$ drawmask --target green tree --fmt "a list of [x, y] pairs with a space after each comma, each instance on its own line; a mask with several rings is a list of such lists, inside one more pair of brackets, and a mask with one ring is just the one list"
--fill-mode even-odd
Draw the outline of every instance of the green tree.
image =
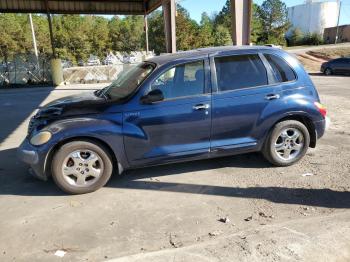
[[179, 50], [188, 50], [202, 46], [200, 45], [202, 44], [197, 41], [198, 36], [198, 32], [199, 28], [197, 23], [193, 20], [191, 19], [189, 14], [187, 10], [182, 7], [178, 5], [177, 8], [176, 26], [177, 48]]
[[230, 30], [231, 26], [231, 10], [230, 12], [231, 4], [231, 0], [226, 0], [226, 2], [221, 11], [216, 15], [214, 23], [216, 24], [214, 25], [221, 25], [225, 27]]
[[304, 37], [304, 35], [302, 31], [298, 28], [293, 28], [290, 33], [287, 40], [289, 46], [293, 46], [302, 44]]
[[161, 11], [154, 11], [149, 17], [148, 23], [149, 25], [149, 38], [150, 50], [154, 50], [156, 54], [165, 53], [166, 51], [165, 41], [164, 28], [164, 24], [163, 15]]
[[92, 45], [89, 34], [91, 33], [91, 24], [88, 17], [75, 15], [61, 15], [59, 16], [54, 16], [53, 22], [54, 26], [54, 39], [56, 48], [58, 55], [62, 58], [71, 60], [74, 62], [81, 60], [86, 60], [90, 54], [94, 51], [91, 47]]
[[263, 30], [263, 22], [259, 14], [259, 8], [260, 8], [257, 4], [253, 3], [252, 6], [252, 10], [251, 29], [251, 40], [250, 40], [252, 43], [259, 44], [261, 43], [261, 37]]
[[137, 50], [144, 50], [144, 27], [143, 20], [142, 16], [128, 16], [122, 20], [121, 25], [120, 36], [120, 40], [122, 43], [122, 50], [120, 51], [125, 51], [129, 52]]
[[114, 16], [108, 23], [108, 27], [110, 46], [111, 50], [116, 51], [121, 51], [123, 45], [121, 39], [121, 20], [118, 16]]
[[262, 23], [262, 29], [260, 40], [263, 43], [267, 43], [285, 45], [285, 34], [290, 26], [287, 16], [287, 8], [285, 3], [280, 0], [265, 0], [262, 4], [260, 8], [257, 10]]
[[232, 40], [230, 32], [228, 28], [223, 26], [224, 25], [218, 25], [215, 30], [214, 35], [214, 44], [215, 46], [219, 46], [232, 45]]
[[100, 57], [102, 57], [106, 55], [107, 51], [111, 50], [110, 49], [109, 31], [108, 24], [108, 20], [103, 17], [97, 16], [95, 17], [86, 18], [90, 20], [91, 21], [87, 21], [90, 23], [89, 29], [90, 27], [89, 40], [91, 43], [91, 53]]
[[48, 22], [46, 16], [42, 15], [33, 15], [33, 24], [34, 26], [37, 43], [37, 45], [39, 53], [46, 55], [50, 54], [52, 52], [49, 34], [49, 29]]
[[203, 14], [202, 12], [201, 20], [199, 28], [198, 37], [198, 41], [201, 47], [208, 47], [214, 45], [214, 40], [213, 36], [214, 26], [213, 22], [206, 12], [204, 12]]

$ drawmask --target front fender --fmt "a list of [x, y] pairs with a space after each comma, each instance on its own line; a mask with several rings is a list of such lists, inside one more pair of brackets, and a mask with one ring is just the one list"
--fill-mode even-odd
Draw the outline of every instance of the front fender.
[[52, 133], [52, 139], [45, 145], [47, 154], [47, 161], [50, 154], [57, 146], [62, 144], [66, 141], [82, 138], [88, 139], [89, 138], [101, 141], [109, 146], [117, 160], [119, 167], [125, 168], [129, 166], [125, 155], [122, 128], [122, 113], [115, 113], [94, 117], [80, 117], [55, 121], [55, 122], [44, 128]]

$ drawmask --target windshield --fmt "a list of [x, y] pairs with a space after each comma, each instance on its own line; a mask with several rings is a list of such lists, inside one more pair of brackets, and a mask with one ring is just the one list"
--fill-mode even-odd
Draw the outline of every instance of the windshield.
[[153, 70], [155, 65], [148, 63], [139, 63], [141, 64], [129, 65], [124, 65], [124, 69], [120, 72], [116, 79], [108, 86], [102, 90], [102, 94], [110, 99], [122, 99], [127, 97], [135, 91], [138, 86], [142, 83]]

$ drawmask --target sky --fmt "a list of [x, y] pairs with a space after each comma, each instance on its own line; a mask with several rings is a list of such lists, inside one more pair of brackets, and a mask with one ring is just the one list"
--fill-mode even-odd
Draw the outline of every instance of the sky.
[[[202, 13], [206, 11], [209, 15], [212, 13], [219, 12], [222, 8], [226, 2], [226, 0], [179, 0], [180, 4], [186, 8], [189, 11], [191, 18], [195, 19], [198, 22], [200, 22]], [[342, 0], [342, 11], [340, 17], [340, 25], [345, 24], [350, 24], [350, 0]], [[300, 4], [304, 4], [305, 0], [284, 0], [284, 1], [288, 7]], [[260, 5], [264, 0], [252, 0], [256, 3]]]

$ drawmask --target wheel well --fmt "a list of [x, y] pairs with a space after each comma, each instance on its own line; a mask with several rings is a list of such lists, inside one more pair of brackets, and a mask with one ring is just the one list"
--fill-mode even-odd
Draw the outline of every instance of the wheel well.
[[274, 126], [278, 123], [288, 120], [293, 120], [298, 121], [302, 123], [307, 127], [310, 137], [310, 142], [309, 146], [312, 148], [316, 148], [317, 136], [315, 129], [315, 127], [311, 119], [305, 116], [299, 115], [289, 115], [277, 121]]
[[113, 170], [118, 170], [117, 159], [112, 149], [107, 143], [100, 139], [92, 137], [87, 137], [81, 136], [83, 137], [78, 137], [68, 138], [57, 143], [50, 151], [45, 162], [45, 174], [48, 176], [52, 175], [51, 174], [50, 169], [51, 171], [51, 165], [53, 157], [55, 153], [62, 146], [67, 143], [74, 141], [83, 141], [95, 143], [98, 143], [105, 147], [108, 152], [112, 158], [113, 166]]

